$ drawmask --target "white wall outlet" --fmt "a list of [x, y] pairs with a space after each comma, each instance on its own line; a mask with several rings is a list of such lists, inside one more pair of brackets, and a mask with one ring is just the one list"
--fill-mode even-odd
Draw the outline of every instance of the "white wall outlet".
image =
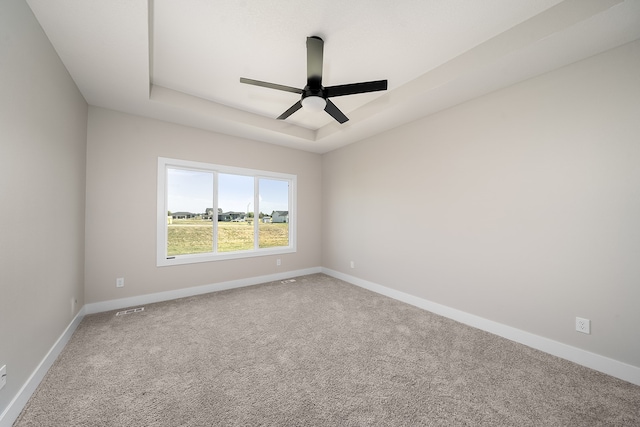
[[0, 369], [0, 389], [1, 389], [5, 386], [7, 377], [6, 370], [6, 365], [3, 365]]
[[279, 266], [281, 265], [281, 260], [279, 257], [276, 261], [276, 265]]
[[124, 278], [117, 278], [116, 281], [116, 287], [121, 288], [119, 287], [124, 287]]
[[355, 263], [354, 261], [350, 261], [350, 268], [353, 268], [351, 269], [355, 268]]
[[584, 318], [576, 317], [576, 331], [587, 334], [590, 334], [590, 320]]

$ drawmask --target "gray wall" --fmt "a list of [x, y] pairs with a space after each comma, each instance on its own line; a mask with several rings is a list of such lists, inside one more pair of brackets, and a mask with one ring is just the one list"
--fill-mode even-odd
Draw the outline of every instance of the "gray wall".
[[[321, 155], [213, 133], [192, 128], [144, 118], [90, 106], [89, 115], [87, 157], [86, 282], [86, 303], [92, 303], [135, 296], [321, 266]], [[285, 173], [297, 175], [298, 220], [297, 225], [297, 253], [164, 267], [156, 267], [156, 241], [157, 165], [158, 157], [165, 157]], [[125, 277], [125, 288], [115, 288], [116, 277]], [[276, 266], [276, 258], [281, 258], [282, 266]]]
[[[85, 177], [85, 155], [87, 120], [87, 105], [24, 0], [1, 0], [0, 5], [0, 321], [0, 365], [7, 365], [7, 384], [0, 392], [0, 412], [1, 414], [83, 305]], [[72, 299], [78, 299], [72, 310]]]
[[[491, 94], [330, 153], [323, 157], [323, 266], [409, 294], [640, 367], [640, 138], [640, 42], [633, 43]], [[592, 319], [592, 335], [575, 333], [575, 316]]]

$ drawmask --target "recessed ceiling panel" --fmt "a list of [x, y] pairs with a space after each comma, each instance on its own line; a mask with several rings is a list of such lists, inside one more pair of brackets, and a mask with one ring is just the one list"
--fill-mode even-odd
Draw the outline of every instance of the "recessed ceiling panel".
[[[153, 83], [246, 111], [275, 118], [299, 100], [299, 95], [240, 84], [238, 78], [243, 77], [301, 88], [306, 84], [306, 37], [317, 35], [325, 40], [323, 85], [328, 86], [374, 80], [387, 79], [392, 90], [465, 51], [556, 4], [560, 0], [484, 0], [480, 2], [465, 0], [401, 0], [397, 1], [343, 0], [306, 1], [292, 0], [227, 2], [168, 0], [155, 0], [153, 7]], [[331, 116], [300, 110], [287, 119], [290, 123], [316, 130], [332, 121]], [[342, 97], [333, 101], [346, 114], [378, 97], [381, 92]]]
[[[89, 104], [208, 130], [323, 153], [495, 90], [640, 38], [640, 2], [636, 0], [378, 0], [244, 0], [240, 1], [178, 0], [26, 0], [55, 49]], [[329, 86], [388, 79], [388, 91], [337, 97], [331, 100], [350, 120], [340, 125], [324, 112], [297, 111], [284, 121], [275, 119], [300, 99], [300, 95], [239, 83], [241, 77], [301, 88], [306, 84], [306, 37], [318, 36], [324, 39], [323, 85]]]

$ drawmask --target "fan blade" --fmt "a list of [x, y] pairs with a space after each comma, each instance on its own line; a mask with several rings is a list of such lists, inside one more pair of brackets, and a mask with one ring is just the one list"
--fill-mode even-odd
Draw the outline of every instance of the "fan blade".
[[327, 97], [333, 97], [356, 94], [370, 92], [378, 91], [387, 90], [387, 80], [382, 80], [378, 81], [374, 81], [350, 84], [327, 87], [325, 89]]
[[324, 43], [322, 39], [314, 36], [315, 37], [308, 37], [306, 42], [307, 50], [307, 84], [311, 87], [319, 87], [322, 81], [323, 63], [323, 47]]
[[278, 117], [276, 118], [279, 120], [283, 120], [287, 118], [295, 112], [302, 108], [302, 106], [301, 101], [299, 101], [296, 103]]
[[324, 110], [336, 120], [341, 124], [342, 124], [349, 120], [338, 108], [335, 104], [334, 104], [328, 99], [326, 99], [326, 105]]
[[270, 83], [251, 79], [244, 78], [240, 78], [240, 82], [242, 83], [259, 86], [278, 90], [290, 92], [300, 94], [302, 94], [303, 91], [304, 90], [288, 86]]

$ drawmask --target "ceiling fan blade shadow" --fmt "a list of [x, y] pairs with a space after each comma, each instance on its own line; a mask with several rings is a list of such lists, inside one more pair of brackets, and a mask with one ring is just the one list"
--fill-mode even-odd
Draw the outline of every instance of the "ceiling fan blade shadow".
[[241, 83], [247, 84], [279, 90], [293, 93], [302, 94], [303, 91], [304, 90], [288, 86], [282, 85], [261, 81], [250, 79], [244, 78], [240, 78]]
[[307, 46], [307, 81], [308, 85], [313, 87], [321, 85], [323, 69], [323, 49], [324, 43], [322, 39], [314, 36], [315, 37], [307, 37], [306, 48]]
[[335, 104], [334, 104], [328, 99], [326, 99], [326, 105], [324, 110], [330, 115], [337, 121], [341, 124], [342, 124], [349, 120], [338, 108]]
[[302, 104], [301, 101], [299, 101], [296, 103], [278, 117], [276, 118], [279, 120], [283, 120], [287, 118], [295, 112], [302, 108]]
[[387, 80], [380, 80], [378, 81], [374, 81], [341, 85], [326, 87], [325, 90], [327, 97], [333, 97], [356, 94], [378, 91], [387, 90]]

